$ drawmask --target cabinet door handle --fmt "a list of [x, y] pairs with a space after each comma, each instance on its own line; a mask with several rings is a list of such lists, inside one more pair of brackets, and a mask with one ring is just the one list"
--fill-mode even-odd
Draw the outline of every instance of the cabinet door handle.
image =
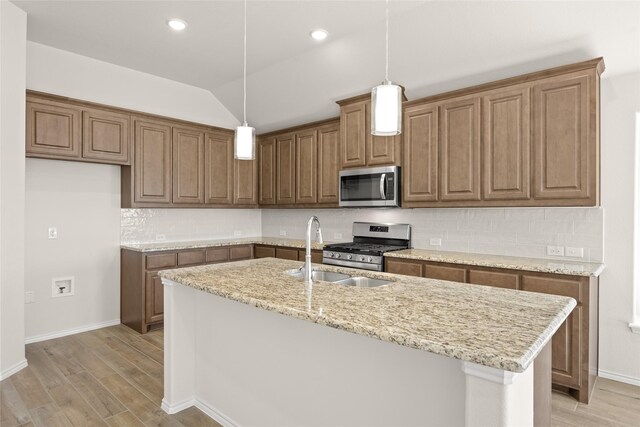
[[386, 200], [386, 193], [385, 189], [386, 185], [386, 173], [384, 173], [381, 175], [380, 182], [380, 188], [381, 200]]

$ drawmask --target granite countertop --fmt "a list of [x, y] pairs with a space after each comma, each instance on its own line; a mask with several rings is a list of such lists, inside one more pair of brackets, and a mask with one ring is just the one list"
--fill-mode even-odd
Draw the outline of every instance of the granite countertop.
[[[193, 249], [209, 247], [242, 245], [247, 244], [258, 244], [287, 247], [305, 248], [305, 240], [301, 239], [278, 238], [264, 237], [247, 237], [245, 238], [234, 238], [220, 239], [168, 242], [139, 243], [123, 244], [120, 248], [141, 252], [149, 252], [171, 250]], [[315, 243], [312, 239], [312, 249], [317, 250], [323, 250], [324, 244]]]
[[326, 265], [316, 266], [326, 270], [390, 280], [395, 283], [374, 288], [361, 288], [316, 281], [310, 289], [304, 283], [285, 274], [285, 270], [300, 267], [300, 262], [268, 258], [161, 271], [162, 278], [206, 292], [260, 308], [354, 333], [458, 359], [513, 372], [522, 372], [527, 368], [575, 306], [577, 302], [572, 298], [383, 273], [378, 273]]
[[385, 253], [385, 257], [390, 257], [408, 259], [478, 266], [510, 269], [581, 276], [593, 276], [597, 277], [604, 269], [604, 264], [572, 261], [493, 255], [478, 254], [455, 252], [436, 251], [421, 249], [408, 249], [406, 250], [396, 251]]

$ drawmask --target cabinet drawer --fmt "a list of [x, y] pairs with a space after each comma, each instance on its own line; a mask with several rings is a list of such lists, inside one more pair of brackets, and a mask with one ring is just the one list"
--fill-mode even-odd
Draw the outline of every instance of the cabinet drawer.
[[424, 268], [424, 277], [433, 279], [450, 281], [459, 282], [466, 282], [466, 268], [451, 267], [441, 266], [429, 264], [426, 264]]
[[146, 258], [146, 269], [155, 269], [172, 267], [176, 266], [176, 253], [165, 253], [167, 254], [147, 255]]
[[207, 263], [218, 262], [226, 262], [229, 258], [229, 247], [223, 247], [221, 248], [211, 248], [206, 250], [206, 254], [205, 259]]
[[386, 272], [390, 273], [406, 275], [413, 276], [422, 277], [423, 268], [423, 264], [421, 262], [417, 262], [403, 261], [395, 259], [388, 258], [386, 261]]
[[235, 246], [230, 248], [230, 260], [235, 260], [248, 259], [252, 258], [252, 245], [247, 245], [245, 246]]
[[469, 272], [469, 283], [511, 289], [518, 289], [519, 278], [518, 274], [476, 270], [471, 269]]
[[573, 279], [567, 278], [524, 275], [522, 277], [522, 290], [526, 291], [543, 293], [570, 297], [575, 299], [579, 305], [582, 303], [582, 283], [580, 279]]
[[275, 248], [271, 247], [263, 246], [256, 246], [255, 249], [255, 258], [259, 258], [274, 257], [274, 259], [276, 255]]
[[198, 250], [196, 251], [190, 251], [180, 252], [177, 254], [178, 264], [180, 266], [186, 265], [190, 265], [203, 264], [205, 261], [205, 250]]
[[282, 248], [278, 247], [275, 252], [276, 254], [276, 258], [283, 259], [294, 260], [298, 260], [298, 250], [296, 249], [286, 248]]
[[[322, 251], [316, 250], [312, 250], [311, 255], [312, 259], [312, 263], [315, 263], [322, 264], [323, 260], [323, 255]], [[304, 262], [306, 257], [306, 250], [298, 250], [298, 260]]]

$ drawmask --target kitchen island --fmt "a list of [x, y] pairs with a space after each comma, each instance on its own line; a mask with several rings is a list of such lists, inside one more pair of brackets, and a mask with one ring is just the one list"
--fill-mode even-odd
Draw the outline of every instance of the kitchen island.
[[[311, 288], [284, 272], [300, 266], [299, 262], [267, 258], [254, 260], [165, 271], [160, 273], [165, 288], [165, 412], [176, 412], [194, 404], [224, 425], [534, 425], [534, 367], [546, 364], [533, 362], [549, 356], [547, 342], [577, 303], [570, 298], [328, 266], [321, 269], [390, 280], [395, 283], [374, 288], [351, 287], [316, 281]], [[543, 369], [535, 374], [550, 379]]]

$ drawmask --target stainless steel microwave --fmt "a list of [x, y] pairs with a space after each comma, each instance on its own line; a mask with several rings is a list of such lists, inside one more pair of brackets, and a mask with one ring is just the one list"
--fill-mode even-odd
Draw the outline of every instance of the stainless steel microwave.
[[340, 171], [339, 194], [339, 206], [344, 207], [400, 207], [400, 193], [399, 189], [400, 177], [400, 167], [396, 166], [386, 166], [384, 167], [373, 167], [367, 168], [351, 169]]

